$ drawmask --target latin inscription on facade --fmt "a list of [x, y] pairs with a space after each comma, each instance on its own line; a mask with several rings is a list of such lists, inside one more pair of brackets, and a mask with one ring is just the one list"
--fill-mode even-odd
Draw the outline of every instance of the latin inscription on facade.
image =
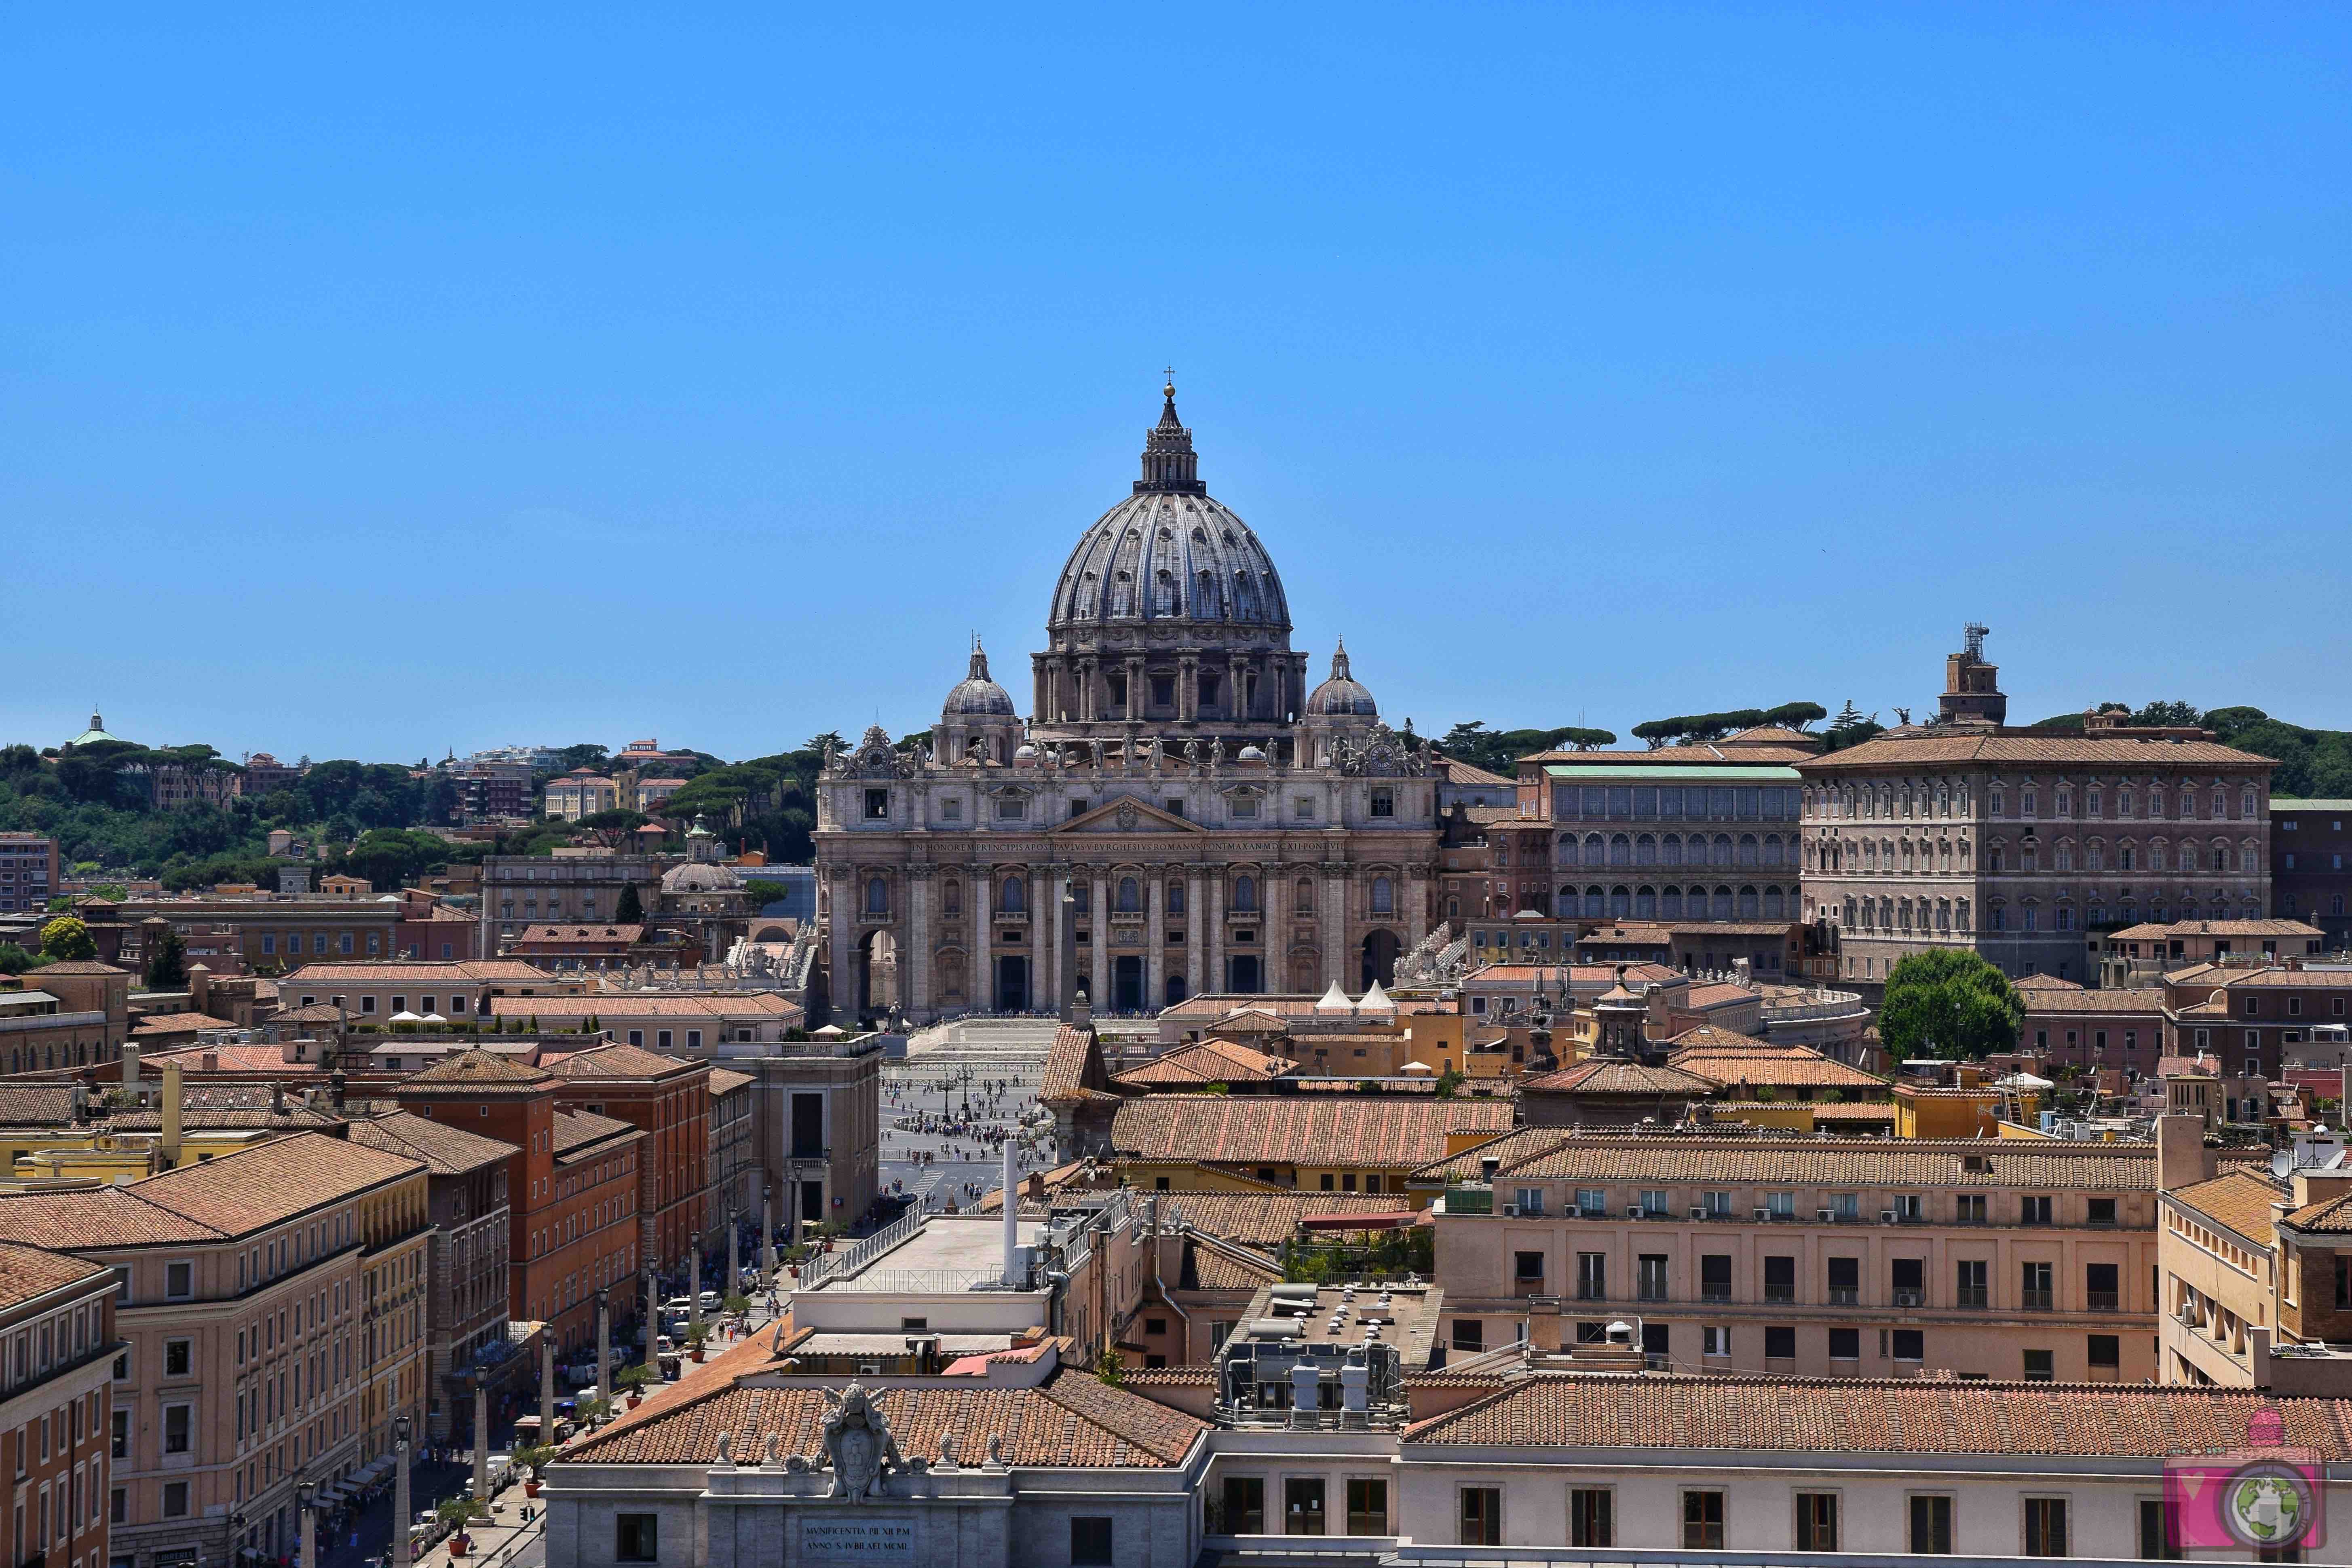
[[809, 1563], [885, 1564], [907, 1563], [912, 1561], [916, 1529], [910, 1518], [840, 1518], [803, 1515], [801, 1521], [801, 1558]]

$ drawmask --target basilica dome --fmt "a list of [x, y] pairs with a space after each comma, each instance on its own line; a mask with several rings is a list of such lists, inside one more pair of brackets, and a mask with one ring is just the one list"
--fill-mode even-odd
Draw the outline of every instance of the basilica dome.
[[1111, 630], [1185, 633], [1189, 641], [1227, 645], [1272, 642], [1285, 647], [1291, 625], [1280, 580], [1263, 544], [1243, 520], [1209, 496], [1198, 475], [1191, 432], [1177, 418], [1171, 383], [1166, 387], [1162, 418], [1148, 434], [1140, 477], [1131, 493], [1094, 522], [1070, 554], [1057, 584], [1046, 629], [1055, 637], [1087, 641]]
[[958, 719], [974, 717], [1015, 717], [1016, 710], [1008, 691], [991, 678], [986, 655], [975, 638], [967, 677], [951, 689], [943, 706], [942, 720], [951, 723]]
[[1352, 679], [1343, 640], [1337, 645], [1331, 660], [1331, 676], [1310, 694], [1305, 712], [1310, 716], [1377, 718], [1377, 703], [1367, 688]]

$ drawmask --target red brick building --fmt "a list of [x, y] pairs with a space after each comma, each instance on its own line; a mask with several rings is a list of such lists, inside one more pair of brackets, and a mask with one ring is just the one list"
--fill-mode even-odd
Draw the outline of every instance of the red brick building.
[[595, 1292], [617, 1283], [616, 1310], [633, 1300], [628, 1286], [639, 1268], [640, 1134], [627, 1124], [603, 1116], [564, 1111], [557, 1104], [561, 1080], [540, 1069], [476, 1049], [415, 1074], [391, 1088], [404, 1111], [513, 1146], [506, 1184], [510, 1220], [508, 1313], [512, 1320], [548, 1322], [558, 1345], [567, 1348], [593, 1340]]
[[557, 1103], [566, 1110], [618, 1119], [645, 1134], [638, 1168], [641, 1229], [648, 1258], [665, 1270], [683, 1265], [709, 1230], [710, 1069], [706, 1062], [679, 1060], [622, 1043], [550, 1058], [544, 1068], [558, 1080]]

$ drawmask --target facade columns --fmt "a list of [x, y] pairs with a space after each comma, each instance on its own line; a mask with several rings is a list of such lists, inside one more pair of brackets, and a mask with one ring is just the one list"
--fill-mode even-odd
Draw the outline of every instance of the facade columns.
[[905, 872], [907, 900], [906, 937], [899, 954], [900, 989], [906, 1016], [910, 1018], [925, 1017], [932, 1008], [932, 960], [931, 909], [936, 868], [927, 865], [908, 866]]
[[996, 1009], [997, 996], [992, 952], [993, 901], [998, 895], [990, 866], [977, 863], [970, 868], [969, 880], [973, 924], [972, 954], [972, 972], [969, 977], [975, 1011], [991, 1012]]
[[1046, 908], [1041, 929], [1045, 933], [1046, 953], [1042, 966], [1046, 988], [1042, 998], [1057, 1016], [1065, 1015], [1068, 1000], [1064, 983], [1064, 952], [1066, 942], [1063, 893], [1069, 867], [1061, 863], [1048, 863], [1043, 868], [1046, 884], [1038, 896]]
[[1430, 901], [1430, 887], [1425, 872], [1416, 868], [1409, 872], [1405, 879], [1405, 896], [1410, 904], [1406, 913], [1407, 928], [1406, 947], [1408, 951], [1419, 943], [1427, 933], [1429, 925], [1428, 908]]
[[1323, 892], [1318, 923], [1323, 950], [1326, 985], [1339, 984], [1345, 992], [1348, 878], [1349, 868], [1345, 864], [1325, 863], [1323, 867]]
[[832, 867], [828, 884], [831, 960], [831, 1006], [835, 1016], [855, 1016], [857, 981], [853, 957], [858, 902], [854, 895], [852, 868], [845, 864]]
[[[1140, 656], [1130, 656], [1125, 660], [1127, 700], [1124, 705], [1124, 717], [1131, 721], [1139, 719], [1148, 706], [1146, 700], [1144, 661]], [[1130, 753], [1127, 760], [1131, 770], [1134, 759]]]
[[1147, 1013], [1155, 1012], [1164, 1005], [1164, 875], [1161, 868], [1150, 868], [1144, 883], [1147, 913], [1146, 940], [1143, 968], [1144, 1008]]
[[1189, 864], [1185, 868], [1187, 893], [1186, 910], [1187, 931], [1187, 994], [1202, 993], [1215, 989], [1205, 983], [1205, 934], [1209, 915], [1205, 903], [1205, 888], [1201, 866]]
[[1225, 902], [1229, 888], [1221, 870], [1215, 870], [1206, 879], [1206, 900], [1202, 914], [1207, 928], [1207, 967], [1213, 983], [1209, 989], [1223, 993], [1227, 987], [1227, 977], [1224, 969], [1224, 939]]
[[[1261, 984], [1264, 992], [1274, 993], [1288, 989], [1287, 949], [1288, 943], [1286, 868], [1276, 861], [1261, 866], [1263, 924], [1259, 934], [1262, 944]], [[1269, 798], [1277, 811], [1281, 801], [1277, 795]]]
[[1178, 719], [1181, 721], [1192, 721], [1198, 719], [1198, 658], [1192, 655], [1183, 655], [1179, 661]]
[[1097, 863], [1087, 868], [1091, 888], [1091, 947], [1089, 991], [1090, 1006], [1097, 1014], [1107, 1014], [1112, 1010], [1109, 994], [1110, 954], [1110, 915], [1107, 867]]
[[1238, 654], [1231, 654], [1227, 660], [1227, 689], [1229, 694], [1226, 708], [1227, 713], [1236, 720], [1246, 720], [1249, 716], [1245, 702], [1245, 688], [1244, 682], [1244, 658]]

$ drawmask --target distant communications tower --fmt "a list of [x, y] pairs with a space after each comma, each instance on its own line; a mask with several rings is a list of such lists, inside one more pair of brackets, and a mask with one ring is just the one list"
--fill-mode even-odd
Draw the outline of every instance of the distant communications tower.
[[1973, 661], [1981, 661], [1984, 638], [1990, 634], [1990, 626], [1971, 621], [1964, 626], [1965, 646], [1968, 656]]

